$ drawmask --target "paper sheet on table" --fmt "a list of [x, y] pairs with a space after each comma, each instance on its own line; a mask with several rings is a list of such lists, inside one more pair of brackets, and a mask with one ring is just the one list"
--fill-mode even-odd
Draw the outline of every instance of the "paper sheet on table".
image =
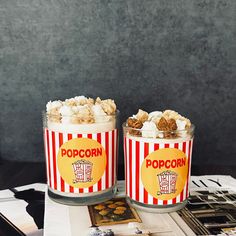
[[[68, 206], [60, 204], [53, 202], [46, 194], [45, 204], [46, 212], [45, 216], [44, 231], [44, 236], [85, 236], [88, 234], [91, 223], [89, 214], [87, 206]], [[169, 214], [152, 214], [145, 212], [137, 210], [138, 213], [143, 222], [142, 231], [150, 230], [158, 233], [152, 235], [168, 236], [181, 235], [179, 236], [185, 235], [172, 218]], [[118, 224], [120, 225], [104, 226], [98, 227], [101, 229], [106, 229], [110, 228], [118, 235], [126, 235], [134, 232], [134, 229], [130, 229], [127, 224]], [[119, 180], [118, 187], [119, 191], [118, 196], [124, 196], [124, 182]]]
[[[23, 200], [21, 200], [14, 198], [14, 194], [12, 191], [8, 190], [4, 190], [0, 191], [0, 212], [17, 227], [28, 236], [42, 236], [43, 234], [42, 230], [38, 230], [38, 229], [33, 219], [26, 211], [26, 206], [29, 204]], [[14, 188], [19, 191], [24, 190], [26, 190], [32, 188], [36, 190], [43, 191], [45, 191], [46, 185], [44, 184], [30, 184], [32, 185], [27, 185], [20, 187]]]
[[[44, 236], [60, 236], [64, 235], [73, 236], [81, 235], [82, 236], [86, 236], [91, 223], [88, 211], [86, 206], [82, 206], [74, 207], [58, 204], [49, 199], [46, 194], [46, 201], [45, 205], [46, 209]], [[191, 229], [187, 225], [176, 213], [166, 214], [154, 214], [143, 212], [138, 210], [138, 213], [147, 229], [155, 227], [157, 229], [158, 233], [151, 235], [189, 235], [187, 236], [195, 235]], [[236, 190], [236, 180], [229, 176], [215, 176], [209, 175], [211, 176], [192, 176], [191, 179], [198, 184], [200, 188], [195, 185], [191, 180], [190, 187], [191, 191], [202, 189], [228, 189], [234, 191]], [[128, 233], [131, 231], [128, 228], [127, 224], [120, 225], [108, 226], [115, 232], [120, 233], [124, 232]], [[124, 182], [119, 180], [118, 185], [119, 192], [118, 195], [120, 196], [124, 196]], [[210, 179], [219, 182], [223, 187], [219, 187], [216, 183], [208, 180]], [[200, 181], [201, 180], [209, 187], [205, 187]], [[104, 226], [100, 229], [105, 229], [108, 228]]]

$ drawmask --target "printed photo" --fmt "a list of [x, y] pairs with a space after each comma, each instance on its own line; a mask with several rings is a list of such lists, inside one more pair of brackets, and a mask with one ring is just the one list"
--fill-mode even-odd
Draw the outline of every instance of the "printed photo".
[[94, 205], [88, 206], [88, 208], [92, 224], [93, 225], [97, 226], [106, 225], [110, 225], [126, 223], [133, 222], [142, 222], [135, 209], [130, 206], [127, 202], [125, 198], [114, 198], [114, 199], [101, 203]]

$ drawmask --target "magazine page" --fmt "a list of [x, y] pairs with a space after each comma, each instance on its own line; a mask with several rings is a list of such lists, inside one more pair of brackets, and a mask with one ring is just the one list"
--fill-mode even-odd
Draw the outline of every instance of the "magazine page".
[[[191, 184], [190, 188], [191, 192], [188, 202], [185, 208], [181, 210], [176, 213], [170, 213], [171, 216], [188, 236], [192, 231], [197, 235], [236, 235], [236, 180], [229, 176], [212, 176], [192, 176], [191, 180]], [[188, 227], [185, 227], [187, 223]]]

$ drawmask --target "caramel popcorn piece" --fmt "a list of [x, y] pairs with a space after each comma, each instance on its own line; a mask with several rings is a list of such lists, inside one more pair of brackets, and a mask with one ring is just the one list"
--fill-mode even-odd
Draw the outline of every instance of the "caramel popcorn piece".
[[[128, 126], [132, 128], [139, 129], [141, 129], [143, 125], [142, 122], [141, 122], [138, 120], [134, 118], [128, 118], [127, 123]], [[128, 132], [132, 135], [141, 135], [141, 132], [138, 130], [131, 130]]]
[[168, 131], [169, 127], [168, 126], [168, 121], [163, 117], [162, 116], [157, 125], [158, 130], [163, 131]]
[[141, 123], [138, 119], [132, 118], [128, 118], [127, 122], [128, 126], [136, 129], [141, 129], [143, 125], [142, 122]]
[[169, 121], [168, 119], [168, 126], [170, 131], [174, 131], [177, 130], [177, 125], [175, 120], [174, 119], [170, 119]]
[[176, 133], [172, 131], [176, 131], [177, 129], [177, 125], [175, 120], [174, 119], [170, 119], [168, 120], [163, 117], [162, 117], [159, 122], [158, 121], [157, 127], [160, 131], [164, 131], [163, 136], [164, 134], [164, 138], [172, 138], [176, 137]]
[[148, 113], [140, 109], [139, 109], [137, 114], [135, 115], [137, 119], [143, 123], [148, 120]]

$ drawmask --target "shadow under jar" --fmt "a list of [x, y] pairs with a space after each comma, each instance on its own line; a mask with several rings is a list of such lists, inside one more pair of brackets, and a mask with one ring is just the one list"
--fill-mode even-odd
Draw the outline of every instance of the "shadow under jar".
[[77, 117], [60, 117], [59, 121], [57, 116], [49, 115], [45, 112], [43, 114], [45, 155], [47, 171], [48, 194], [51, 199], [57, 202], [69, 205], [89, 205], [99, 203], [113, 198], [116, 192], [117, 174], [118, 131], [117, 126], [118, 111], [115, 115], [106, 116], [98, 118], [99, 122], [86, 124], [73, 124], [73, 122], [61, 123], [61, 119], [73, 120]]
[[189, 184], [191, 165], [192, 148], [194, 131], [194, 124], [189, 129], [174, 131], [158, 131], [163, 138], [146, 138], [142, 137], [142, 132], [151, 132], [148, 130], [137, 129], [129, 127], [124, 122], [123, 126], [124, 140], [125, 174], [126, 194], [128, 201], [135, 207], [146, 211], [153, 212], [163, 213], [176, 211], [182, 208], [186, 205], [189, 194]]

